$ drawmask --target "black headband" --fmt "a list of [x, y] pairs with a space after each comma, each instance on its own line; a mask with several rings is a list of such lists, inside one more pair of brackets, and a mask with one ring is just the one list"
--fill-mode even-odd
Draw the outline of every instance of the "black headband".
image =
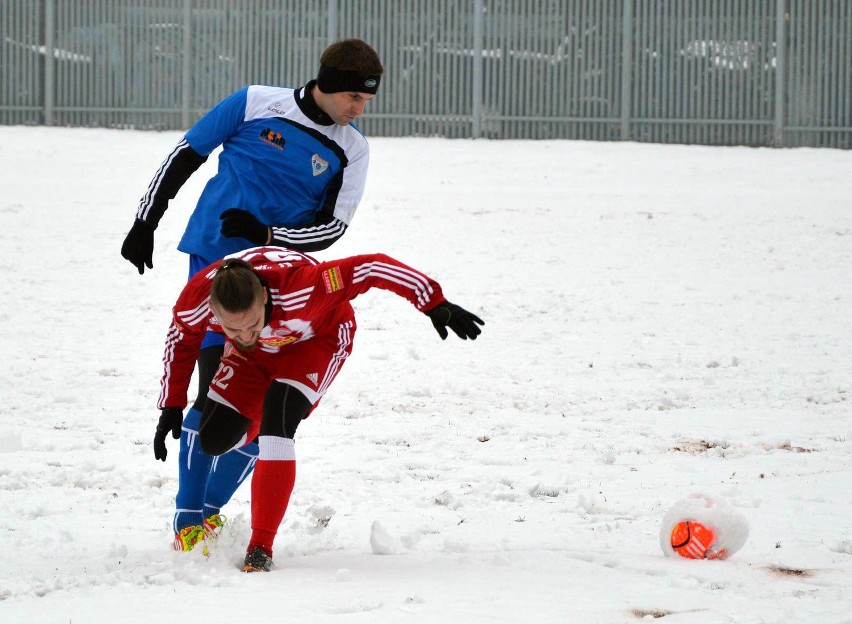
[[347, 92], [354, 92], [376, 94], [381, 79], [381, 75], [365, 75], [352, 71], [341, 70], [327, 66], [321, 64], [317, 78], [317, 84], [320, 90], [324, 93]]

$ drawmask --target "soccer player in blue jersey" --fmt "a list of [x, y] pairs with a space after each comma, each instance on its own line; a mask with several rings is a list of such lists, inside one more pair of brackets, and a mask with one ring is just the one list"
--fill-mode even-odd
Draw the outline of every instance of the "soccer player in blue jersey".
[[[353, 123], [377, 92], [384, 68], [375, 50], [360, 39], [348, 39], [331, 44], [321, 55], [317, 77], [298, 89], [253, 84], [225, 98], [189, 129], [158, 169], [138, 207], [135, 221], [124, 241], [120, 253], [143, 274], [145, 267], [152, 269], [154, 231], [179, 189], [217, 147], [222, 146], [216, 175], [207, 182], [177, 248], [189, 255], [189, 276], [222, 257], [258, 245], [276, 245], [306, 252], [326, 249], [345, 233], [363, 194], [369, 158], [368, 142]], [[166, 434], [181, 438], [179, 456], [179, 482], [174, 520], [175, 548], [186, 551], [217, 532], [225, 520], [218, 512], [254, 468], [258, 450], [256, 443], [215, 458], [202, 452], [197, 442], [198, 425], [208, 390], [224, 349], [224, 335], [208, 331], [198, 358], [198, 395], [185, 419], [179, 410], [163, 410], [154, 439], [155, 458], [166, 461]], [[309, 412], [311, 403], [298, 388], [286, 393], [283, 408], [290, 415]]]

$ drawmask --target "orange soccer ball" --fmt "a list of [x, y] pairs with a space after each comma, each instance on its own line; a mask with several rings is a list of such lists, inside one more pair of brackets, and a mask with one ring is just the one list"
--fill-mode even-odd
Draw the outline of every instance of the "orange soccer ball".
[[725, 559], [727, 553], [723, 550], [717, 550], [713, 547], [716, 540], [716, 534], [714, 530], [699, 522], [690, 520], [678, 522], [672, 530], [670, 541], [673, 550], [680, 556], [691, 559]]

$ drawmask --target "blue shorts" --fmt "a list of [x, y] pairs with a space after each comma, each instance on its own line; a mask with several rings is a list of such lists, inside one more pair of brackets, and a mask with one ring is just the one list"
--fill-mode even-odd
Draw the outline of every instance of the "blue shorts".
[[[221, 346], [225, 344], [225, 335], [220, 333], [207, 330], [201, 345], [201, 349], [214, 346]], [[188, 279], [213, 262], [194, 254], [190, 254], [189, 263], [189, 274]]]

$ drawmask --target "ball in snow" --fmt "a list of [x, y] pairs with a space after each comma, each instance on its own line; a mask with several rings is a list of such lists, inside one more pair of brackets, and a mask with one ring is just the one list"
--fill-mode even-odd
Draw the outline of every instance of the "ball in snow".
[[660, 544], [665, 555], [671, 557], [680, 556], [693, 559], [727, 559], [740, 550], [748, 537], [749, 526], [745, 517], [720, 497], [697, 493], [675, 503], [664, 516], [660, 532]]

